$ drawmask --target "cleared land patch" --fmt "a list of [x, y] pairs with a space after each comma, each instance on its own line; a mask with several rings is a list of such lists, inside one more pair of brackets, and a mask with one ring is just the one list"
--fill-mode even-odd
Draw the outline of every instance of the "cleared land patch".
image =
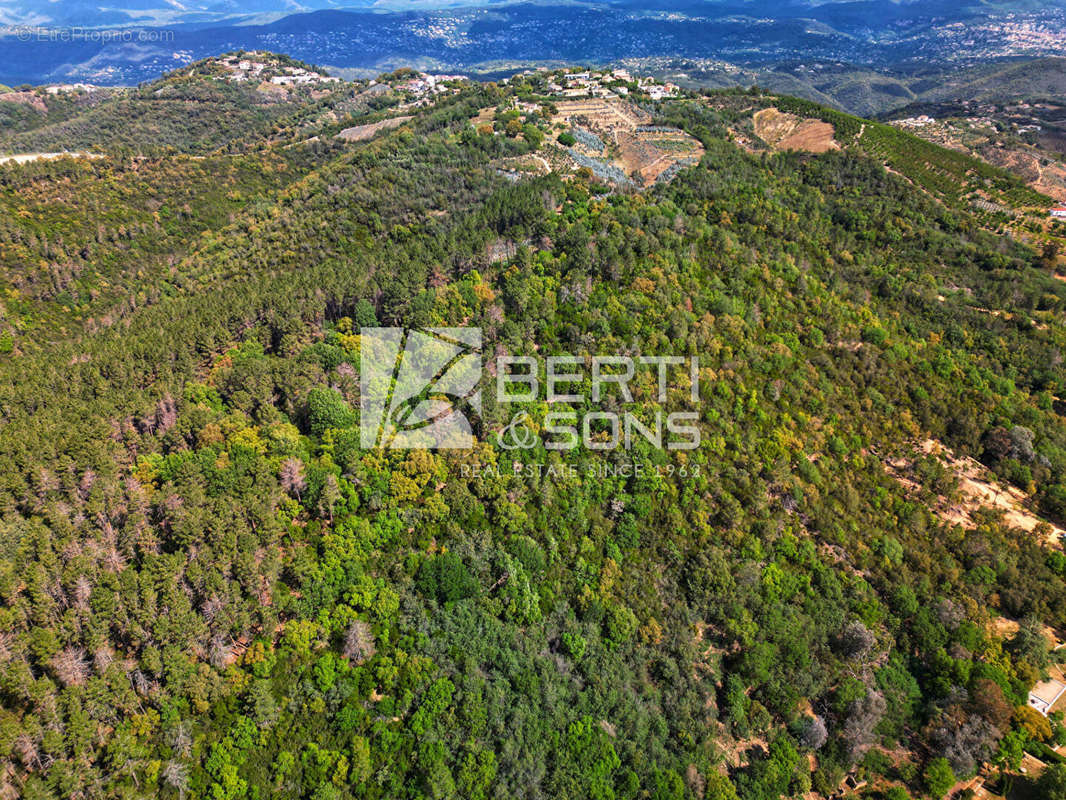
[[603, 170], [592, 169], [600, 177], [615, 182], [619, 172], [635, 180], [638, 185], [650, 185], [658, 180], [670, 178], [677, 169], [697, 162], [705, 151], [700, 142], [680, 129], [652, 126], [650, 114], [626, 102], [615, 99], [587, 99], [556, 103], [557, 112], [552, 119], [553, 125], [567, 126], [578, 142], [571, 152], [582, 166], [589, 165], [589, 158], [603, 161]]
[[[950, 524], [973, 528], [977, 525], [972, 516], [978, 508], [989, 507], [1003, 512], [1003, 521], [1008, 525], [1040, 536], [1042, 543], [1056, 546], [1066, 531], [1040, 517], [1026, 506], [1027, 495], [1018, 488], [999, 484], [987, 469], [973, 458], [956, 456], [951, 450], [935, 440], [929, 439], [921, 443], [918, 448], [921, 454], [935, 457], [959, 480], [954, 498], [940, 496], [933, 510], [939, 517]], [[919, 486], [911, 474], [914, 461], [906, 458], [887, 460], [886, 465], [890, 473], [907, 488], [916, 490]]]
[[346, 128], [338, 133], [335, 138], [347, 141], [363, 141], [371, 138], [381, 130], [396, 128], [413, 117], [408, 115], [389, 118], [373, 123]]
[[839, 145], [834, 139], [834, 129], [831, 124], [817, 119], [807, 119], [770, 107], [758, 111], [753, 118], [756, 135], [772, 147], [779, 150], [794, 150], [817, 153], [840, 149]]
[[27, 163], [40, 160], [47, 160], [67, 157], [72, 158], [102, 158], [102, 154], [95, 154], [80, 152], [55, 152], [51, 153], [29, 153], [0, 156], [0, 164], [11, 163]]

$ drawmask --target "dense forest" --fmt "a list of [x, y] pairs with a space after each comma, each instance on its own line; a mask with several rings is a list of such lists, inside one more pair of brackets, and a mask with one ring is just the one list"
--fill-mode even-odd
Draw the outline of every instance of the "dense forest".
[[[936, 514], [935, 498], [957, 493], [957, 478], [935, 458], [914, 455], [926, 438], [980, 460], [1052, 524], [1066, 521], [1066, 405], [1063, 398], [1066, 286], [1040, 248], [984, 226], [957, 197], [851, 147], [820, 155], [745, 151], [732, 135], [768, 97], [742, 93], [687, 97], [649, 106], [659, 125], [681, 127], [705, 147], [700, 162], [643, 191], [612, 189], [584, 171], [509, 179], [499, 165], [541, 145], [531, 130], [472, 127], [477, 112], [535, 92], [534, 84], [476, 85], [405, 111], [412, 119], [363, 142], [337, 142], [338, 117], [306, 129], [330, 100], [307, 98], [308, 109], [231, 111], [236, 91], [202, 76], [179, 75], [107, 100], [55, 124], [106, 157], [0, 166], [0, 770], [0, 798], [512, 798], [757, 800], [836, 792], [848, 777], [872, 798], [940, 797], [980, 769], [1000, 771], [1004, 790], [1064, 798], [1063, 720], [1028, 708], [1027, 694], [1055, 659], [1046, 631], [1066, 628], [1066, 556], [988, 509], [966, 527]], [[699, 449], [505, 450], [494, 437], [513, 411], [486, 400], [473, 450], [367, 450], [359, 441], [361, 327], [480, 326], [485, 354], [699, 356], [700, 402], [675, 386], [670, 401], [698, 415]], [[196, 91], [198, 117], [168, 112], [162, 128], [142, 124], [169, 93]], [[1052, 764], [1037, 783], [1018, 772], [1026, 752]], [[195, 146], [152, 149], [159, 130], [195, 137]], [[915, 459], [909, 487], [885, 467], [894, 457]], [[11, 136], [52, 141], [57, 128], [20, 126]], [[641, 386], [628, 410], [650, 412], [653, 386]], [[544, 425], [545, 403], [522, 405], [534, 430]], [[381, 104], [350, 110], [349, 119], [379, 119]]]

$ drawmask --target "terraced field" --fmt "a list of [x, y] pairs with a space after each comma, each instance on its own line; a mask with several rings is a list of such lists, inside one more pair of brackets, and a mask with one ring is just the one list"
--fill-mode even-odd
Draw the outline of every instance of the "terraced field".
[[[638, 185], [650, 185], [684, 165], [697, 162], [704, 152], [702, 145], [692, 136], [679, 129], [650, 126], [651, 118], [647, 112], [629, 103], [620, 100], [591, 99], [558, 103], [552, 123], [566, 126], [575, 137], [579, 148], [576, 152], [584, 159], [597, 158], [604, 161], [603, 173], [609, 180], [615, 169], [634, 179]], [[605, 148], [597, 147], [602, 142]]]

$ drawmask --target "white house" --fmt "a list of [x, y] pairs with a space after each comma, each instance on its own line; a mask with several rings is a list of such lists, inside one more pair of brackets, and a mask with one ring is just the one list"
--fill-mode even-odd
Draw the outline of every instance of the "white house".
[[1029, 705], [1045, 716], [1049, 714], [1053, 707], [1066, 691], [1066, 685], [1054, 678], [1036, 685], [1029, 693]]

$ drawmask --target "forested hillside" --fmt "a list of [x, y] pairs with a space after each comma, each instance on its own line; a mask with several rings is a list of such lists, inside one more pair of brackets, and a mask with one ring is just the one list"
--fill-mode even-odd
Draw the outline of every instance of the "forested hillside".
[[[820, 154], [745, 150], [733, 141], [755, 106], [788, 100], [729, 95], [648, 102], [655, 127], [678, 127], [700, 141], [703, 158], [641, 191], [609, 185], [585, 170], [514, 174], [515, 159], [553, 153], [544, 117], [508, 112], [512, 98], [535, 96], [534, 80], [473, 86], [400, 110], [412, 118], [363, 142], [333, 140], [341, 121], [380, 120], [370, 106], [323, 118], [331, 100], [310, 98], [286, 122], [269, 115], [230, 116], [212, 77], [177, 77], [231, 128], [189, 120], [196, 147], [161, 139], [186, 154], [142, 151], [146, 110], [113, 138], [91, 139], [105, 104], [60, 123], [107, 156], [0, 167], [0, 796], [14, 798], [635, 798], [724, 800], [833, 795], [848, 776], [873, 798], [939, 797], [987, 764], [1004, 775], [1001, 787], [1048, 797], [1056, 766], [1042, 787], [1018, 771], [1026, 750], [1049, 760], [1066, 727], [1027, 707], [1028, 692], [1053, 662], [1048, 634], [1066, 627], [1066, 554], [992, 511], [976, 511], [973, 526], [945, 522], [935, 500], [957, 497], [957, 477], [915, 446], [928, 438], [981, 461], [1049, 524], [1066, 524], [1065, 283], [1042, 251], [983, 225], [955, 190], [886, 168], [856, 146]], [[390, 451], [360, 446], [360, 327], [480, 326], [485, 354], [698, 356], [702, 398], [693, 404], [685, 386], [672, 399], [698, 414], [699, 449], [507, 450], [493, 436], [511, 413], [486, 400], [475, 449]], [[137, 107], [173, 84], [166, 80], [110, 102]], [[915, 463], [905, 482], [886, 466], [900, 457]], [[540, 431], [546, 404], [522, 407]]]

